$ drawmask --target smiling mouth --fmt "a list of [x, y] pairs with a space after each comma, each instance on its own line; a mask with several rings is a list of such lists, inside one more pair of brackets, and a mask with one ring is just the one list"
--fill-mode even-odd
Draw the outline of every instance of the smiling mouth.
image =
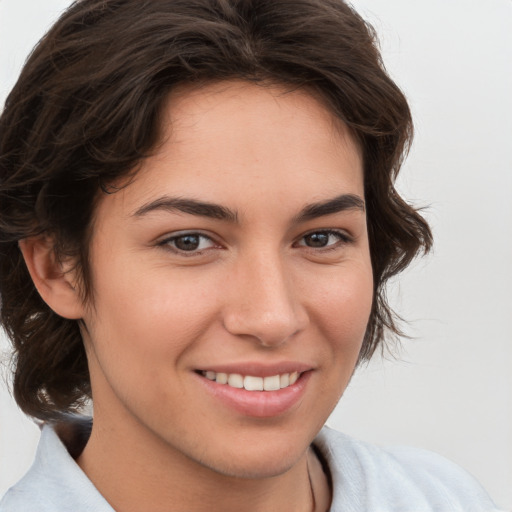
[[244, 389], [248, 391], [276, 391], [294, 385], [302, 373], [296, 371], [289, 373], [279, 374], [271, 376], [262, 377], [247, 375], [243, 375], [235, 373], [226, 373], [210, 371], [200, 371], [199, 373], [204, 377], [219, 384], [221, 384], [238, 389]]

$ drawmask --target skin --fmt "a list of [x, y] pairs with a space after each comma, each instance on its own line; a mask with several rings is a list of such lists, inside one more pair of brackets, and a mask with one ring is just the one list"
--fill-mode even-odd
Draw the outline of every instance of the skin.
[[[300, 216], [308, 205], [326, 202], [344, 194], [364, 199], [361, 152], [346, 127], [309, 93], [229, 81], [197, 89], [183, 88], [170, 96], [162, 122], [162, 142], [153, 156], [145, 160], [132, 182], [118, 192], [101, 197], [95, 218], [90, 250], [94, 296], [91, 304], [75, 303], [73, 314], [82, 318], [92, 384], [95, 420], [90, 440], [77, 462], [116, 511], [167, 510], [170, 502], [175, 510], [312, 511], [307, 462], [310, 444], [341, 397], [354, 370], [371, 309], [373, 285], [364, 207], [351, 207], [318, 216]], [[285, 362], [307, 366], [309, 375], [300, 399], [284, 412], [270, 417], [252, 417], [231, 408], [208, 392], [196, 370], [245, 363], [268, 365]], [[169, 197], [213, 203], [229, 210], [234, 218], [220, 219], [158, 206]], [[329, 491], [326, 476], [316, 467], [312, 472], [318, 501], [328, 502]], [[178, 250], [187, 241], [200, 241], [199, 250]], [[201, 234], [197, 239], [176, 238], [184, 234]]]

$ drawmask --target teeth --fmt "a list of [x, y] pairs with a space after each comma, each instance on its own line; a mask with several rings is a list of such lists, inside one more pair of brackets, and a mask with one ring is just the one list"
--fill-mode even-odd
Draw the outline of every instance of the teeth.
[[284, 374], [280, 376], [280, 388], [284, 388], [288, 386], [289, 386], [290, 383], [289, 374]]
[[264, 387], [264, 383], [263, 378], [259, 377], [249, 376], [245, 376], [244, 380], [244, 384], [243, 386], [246, 390], [253, 391], [263, 391]]
[[244, 383], [243, 376], [239, 374], [229, 374], [228, 379], [228, 385], [235, 388], [240, 388], [240, 389], [244, 387]]
[[250, 376], [251, 375], [244, 376], [240, 374], [235, 374], [217, 373], [213, 371], [202, 371], [202, 375], [208, 379], [216, 382], [220, 384], [226, 384], [232, 387], [240, 389], [244, 388], [249, 391], [274, 391], [285, 388], [294, 384], [298, 380], [300, 373], [296, 371], [291, 373], [264, 377]]
[[274, 376], [270, 376], [263, 379], [263, 384], [264, 390], [268, 391], [272, 391], [279, 390], [280, 388], [280, 378], [279, 374]]
[[228, 375], [225, 373], [217, 373], [215, 379], [217, 383], [223, 384], [227, 384], [228, 382]]

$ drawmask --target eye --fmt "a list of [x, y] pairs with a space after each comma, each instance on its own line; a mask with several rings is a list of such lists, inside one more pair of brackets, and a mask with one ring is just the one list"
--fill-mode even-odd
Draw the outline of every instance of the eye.
[[208, 236], [198, 233], [181, 233], [167, 238], [158, 243], [159, 245], [170, 249], [179, 253], [199, 253], [202, 251], [216, 246], [215, 242]]
[[343, 232], [335, 230], [321, 230], [308, 233], [301, 238], [297, 244], [300, 246], [305, 246], [309, 248], [326, 249], [335, 248], [345, 243], [352, 241], [352, 240], [348, 235]]

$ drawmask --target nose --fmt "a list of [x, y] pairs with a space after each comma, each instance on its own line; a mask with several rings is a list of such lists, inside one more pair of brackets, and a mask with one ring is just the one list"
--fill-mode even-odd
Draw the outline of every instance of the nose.
[[225, 296], [227, 300], [224, 311], [223, 320], [225, 329], [234, 335], [249, 337], [256, 340], [265, 347], [275, 347], [287, 342], [291, 338], [306, 328], [309, 321], [306, 309], [302, 303], [298, 289], [285, 265], [278, 256], [265, 256], [260, 253], [257, 257], [248, 258], [244, 263], [239, 261], [227, 284]]

